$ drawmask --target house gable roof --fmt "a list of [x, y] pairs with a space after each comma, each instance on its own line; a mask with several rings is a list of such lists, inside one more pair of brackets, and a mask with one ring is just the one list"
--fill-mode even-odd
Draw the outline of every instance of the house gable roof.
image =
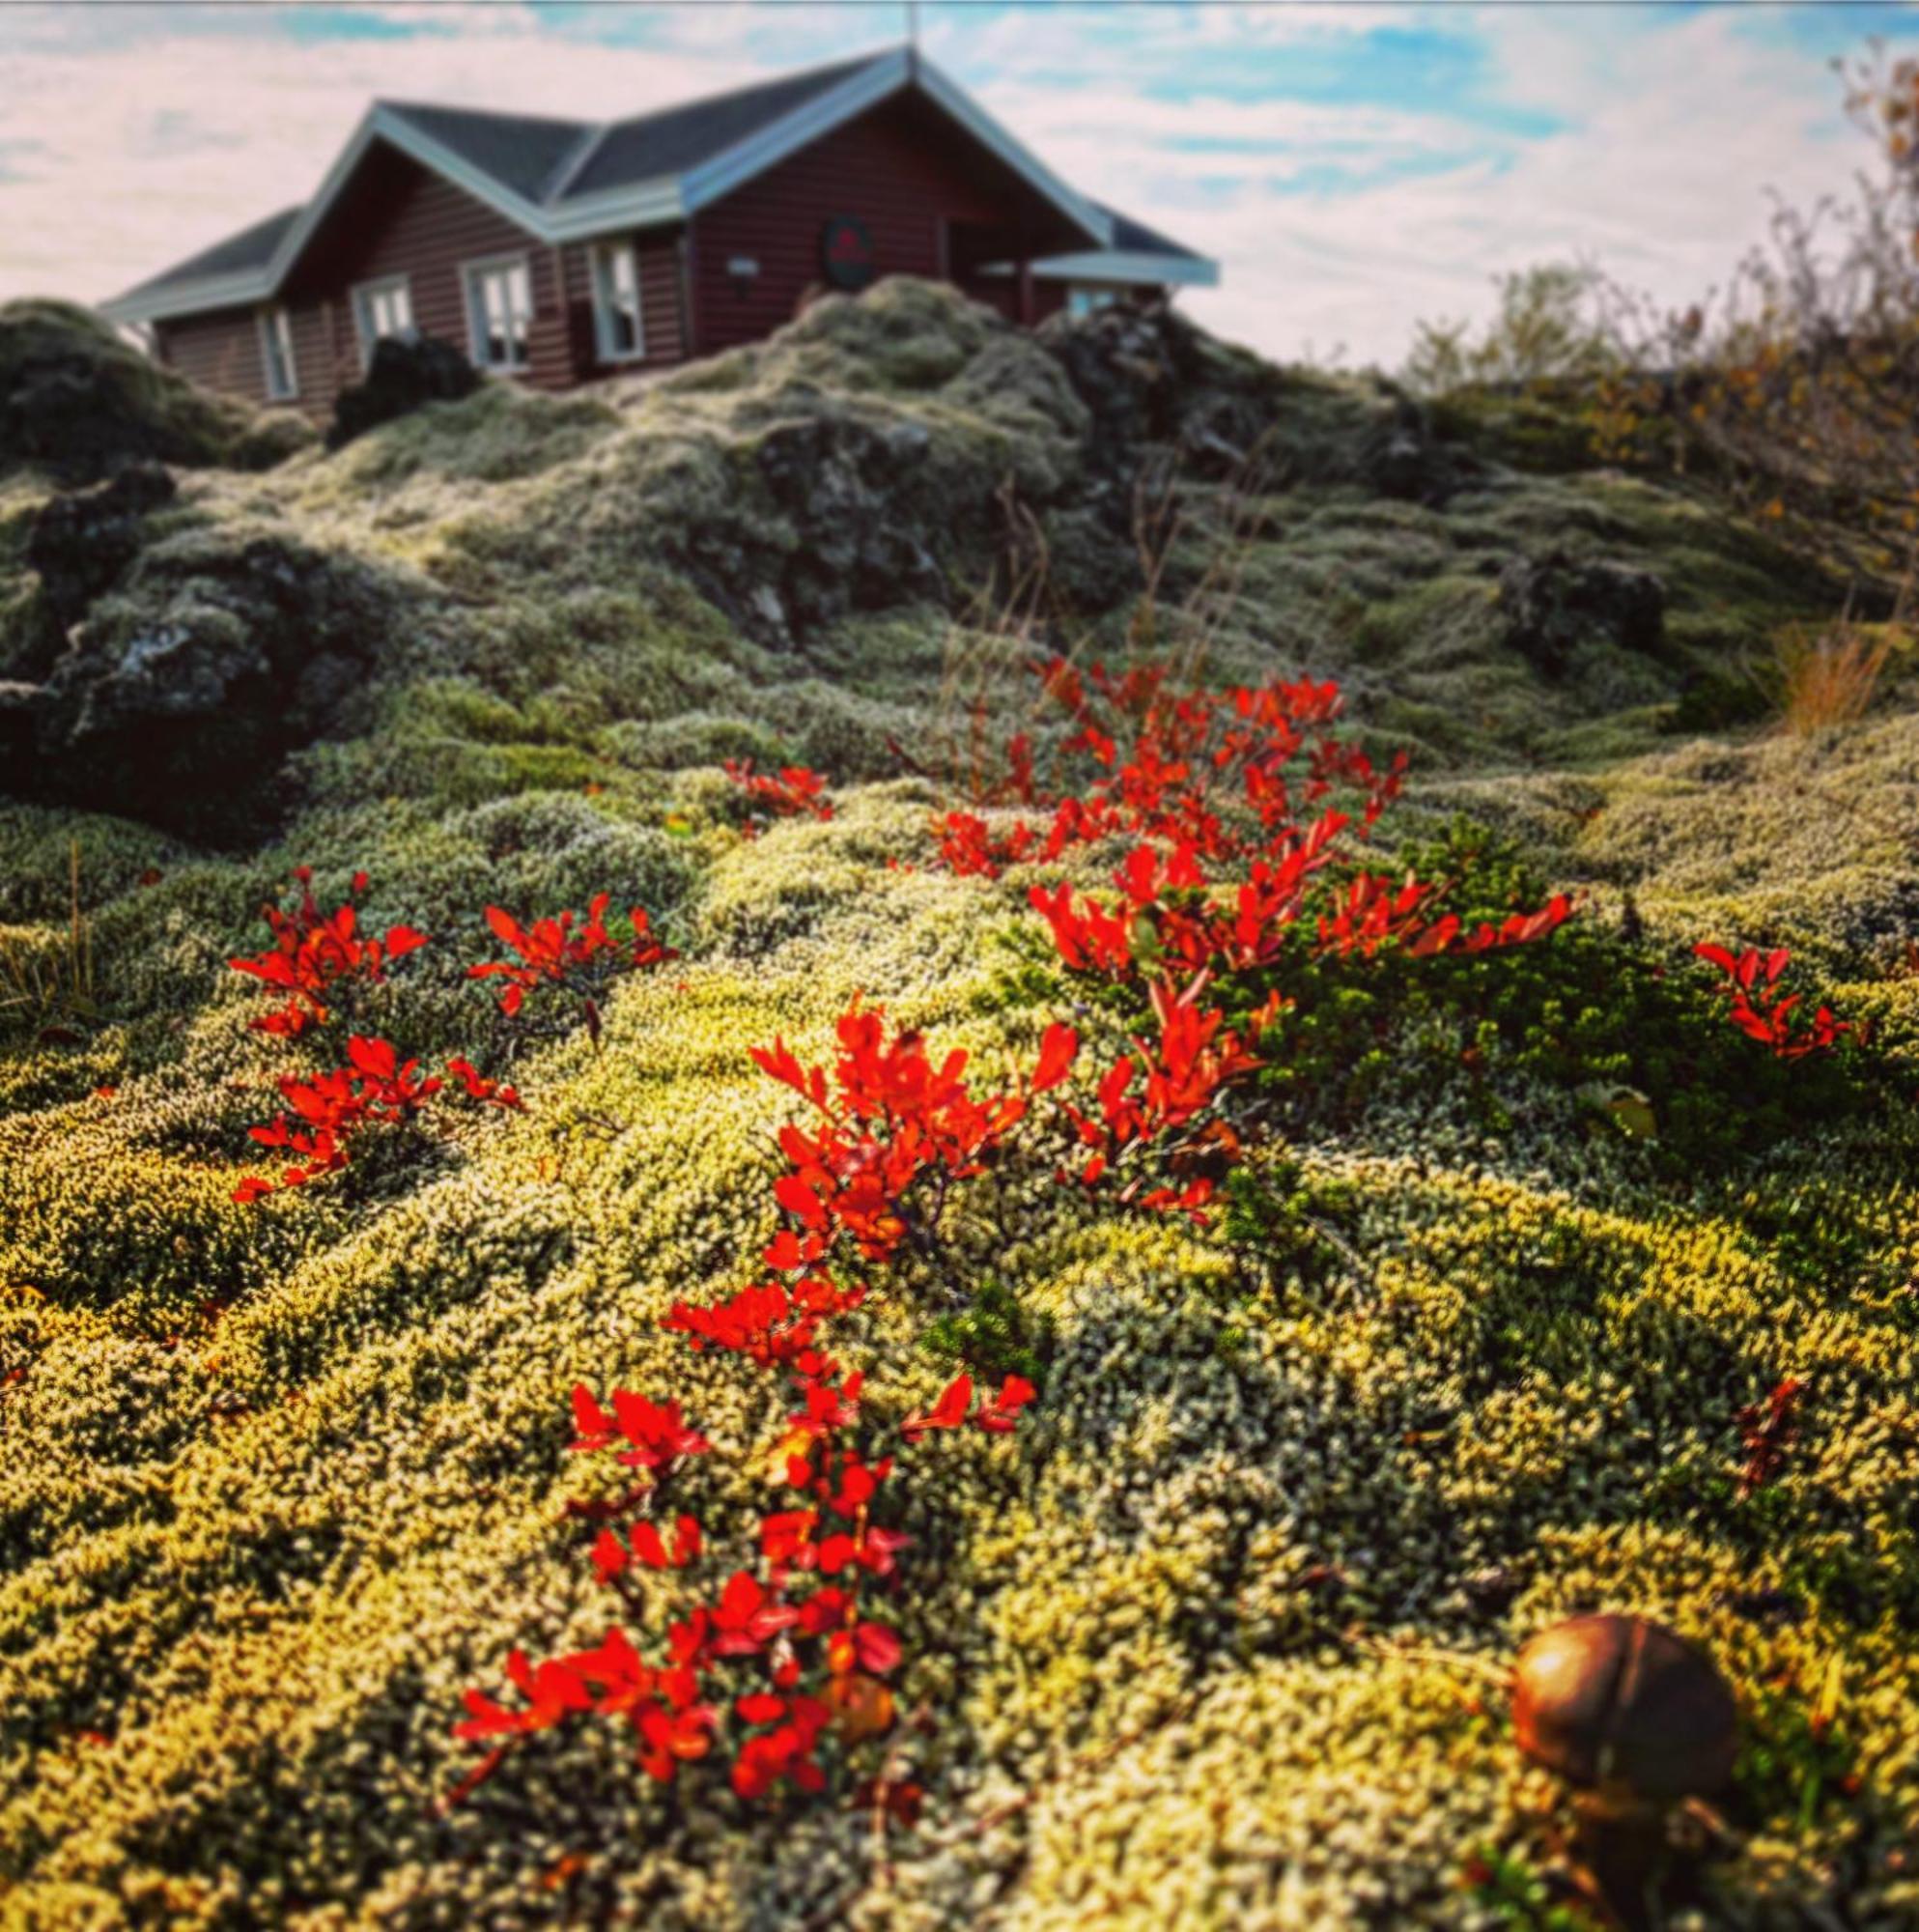
[[131, 295], [182, 280], [195, 280], [259, 270], [271, 261], [275, 248], [303, 212], [299, 204], [273, 214], [202, 251], [137, 286]]
[[595, 124], [569, 120], [506, 114], [410, 102], [385, 101], [379, 103], [487, 177], [529, 203], [542, 203], [561, 173], [597, 131]]
[[875, 65], [877, 56], [868, 55], [786, 76], [772, 81], [605, 125], [558, 189], [568, 199], [627, 187], [697, 167]]
[[[682, 219], [897, 92], [911, 87], [926, 97], [1054, 207], [1096, 253], [1117, 248], [1114, 213], [1079, 195], [915, 50], [896, 47], [660, 111], [605, 124], [382, 100], [373, 104], [310, 203], [252, 226], [102, 305], [102, 313], [119, 322], [148, 321], [270, 299], [371, 145], [381, 140], [465, 189], [545, 242]], [[1217, 279], [1216, 268], [1139, 224], [1126, 224], [1147, 253], [1197, 265], [1176, 279]]]

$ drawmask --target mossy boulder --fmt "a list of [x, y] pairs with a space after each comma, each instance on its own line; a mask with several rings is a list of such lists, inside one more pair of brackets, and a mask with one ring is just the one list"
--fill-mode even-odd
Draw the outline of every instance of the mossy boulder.
[[309, 436], [277, 422], [269, 426], [241, 405], [212, 396], [153, 362], [91, 312], [64, 302], [26, 298], [0, 305], [0, 472], [20, 465], [42, 468], [68, 481], [92, 481], [133, 460], [190, 466], [272, 462]]
[[1500, 578], [1499, 600], [1509, 643], [1549, 677], [1562, 676], [1578, 645], [1597, 638], [1641, 654], [1656, 653], [1664, 642], [1665, 585], [1655, 574], [1609, 560], [1575, 560], [1560, 550], [1540, 556], [1518, 556], [1507, 565]]
[[461, 400], [479, 387], [483, 379], [467, 357], [454, 345], [428, 335], [415, 338], [381, 337], [375, 345], [363, 379], [343, 388], [337, 396], [326, 439], [327, 449], [338, 450], [373, 427], [413, 412], [430, 403]]
[[113, 591], [96, 601], [36, 690], [17, 701], [32, 719], [32, 751], [13, 780], [19, 792], [127, 812], [177, 830], [220, 838], [270, 825], [278, 812], [277, 775], [285, 753], [338, 724], [361, 695], [365, 675], [388, 639], [402, 600], [377, 570], [291, 541], [278, 530], [213, 532], [193, 529], [149, 549]]
[[140, 463], [125, 467], [99, 486], [52, 497], [34, 517], [26, 540], [24, 561], [39, 581], [42, 649], [33, 652], [15, 645], [12, 668], [33, 675], [44, 675], [71, 627], [83, 617], [93, 601], [117, 580], [141, 549], [147, 517], [175, 500], [177, 490], [173, 475], [162, 464]]

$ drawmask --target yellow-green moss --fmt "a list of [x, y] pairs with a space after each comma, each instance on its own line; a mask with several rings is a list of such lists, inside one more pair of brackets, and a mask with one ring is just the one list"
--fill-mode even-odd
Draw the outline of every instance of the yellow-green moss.
[[[664, 1799], [610, 1728], [541, 1739], [450, 1817], [435, 1804], [473, 1760], [449, 1735], [466, 1686], [498, 1684], [506, 1653], [597, 1640], [612, 1615], [561, 1507], [584, 1481], [566, 1441], [576, 1380], [677, 1394], [716, 1446], [687, 1491], [719, 1544], [748, 1523], [781, 1392], [660, 1331], [673, 1301], [728, 1287], [768, 1236], [780, 1092], [746, 1057], [777, 1033], [817, 1058], [853, 994], [969, 1053], [984, 1087], [1030, 1058], [1038, 1020], [996, 978], [1029, 875], [987, 886], [928, 868], [929, 781], [879, 776], [953, 719], [944, 617], [864, 612], [796, 651], [750, 641], [641, 547], [646, 516], [720, 504], [754, 436], [850, 361], [874, 420], [931, 410], [981, 462], [1014, 449], [1036, 483], [1085, 424], [1015, 334], [906, 287], [610, 405], [490, 394], [259, 478], [195, 481], [207, 526], [282, 516], [330, 545], [404, 566], [423, 621], [355, 734], [304, 753], [270, 845], [223, 857], [108, 817], [0, 809], [0, 921], [59, 946], [76, 838], [99, 1005], [64, 1037], [6, 1023], [0, 1047], [0, 1922], [22, 1926], [621, 1922], [675, 1926], [1486, 1926], [1463, 1874], [1481, 1849], [1541, 1858], [1556, 1795], [1521, 1770], [1489, 1672], [1544, 1622], [1597, 1605], [1665, 1617], [1720, 1658], [1760, 1744], [1836, 1681], [1853, 1789], [1750, 1793], [1699, 1922], [1752, 1928], [1919, 1922], [1909, 1848], [1919, 1834], [1919, 1543], [1911, 1473], [1919, 1443], [1919, 1125], [1908, 1097], [1732, 1168], [1674, 1179], [1624, 1141], [1570, 1131], [1567, 1095], [1517, 1091], [1496, 1133], [1461, 1071], [1284, 1152], [1339, 1222], [1290, 1254], [1235, 1255], [1220, 1233], [1106, 1214], [1053, 1179], [1058, 1147], [1034, 1146], [968, 1196], [966, 1280], [915, 1264], [862, 1317], [875, 1409], [923, 1406], [949, 1369], [921, 1344], [935, 1316], [987, 1273], [1048, 1337], [1044, 1395], [1012, 1439], [928, 1440], [908, 1497], [903, 1704], [935, 1719], [914, 1743], [928, 1820], [877, 1870], [868, 1815], [826, 1804], [749, 1810], [704, 1766]], [[1207, 640], [1209, 675], [1342, 670], [1369, 732], [1405, 727], [1428, 749], [1403, 817], [1417, 828], [1463, 808], [1516, 838], [1594, 922], [1636, 908], [1657, 943], [1786, 944], [1893, 1058], [1919, 1037], [1913, 933], [1914, 716], [1903, 703], [1830, 740], [1656, 740], [1657, 709], [1615, 663], [1607, 690], [1547, 690], [1497, 638], [1488, 559], [1552, 540], [1666, 570], [1686, 649], [1795, 614], [1751, 533], [1669, 492], [1588, 474], [1490, 482], [1435, 510], [1278, 478], [1241, 584]], [[369, 869], [368, 925], [409, 920], [433, 935], [364, 1011], [408, 1046], [509, 1071], [532, 1108], [387, 1139], [344, 1175], [245, 1210], [229, 1200], [292, 1054], [245, 1027], [259, 1001], [223, 962], [265, 942], [256, 908], [305, 860], [325, 897]], [[684, 959], [621, 983], [597, 1053], [578, 1027], [509, 1028], [463, 967], [494, 952], [479, 910], [552, 911], [602, 891], [653, 909]], [[836, 817], [739, 837], [740, 802], [714, 760], [802, 755], [834, 774]], [[1740, 1498], [1738, 1412], [1789, 1373], [1807, 1380], [1802, 1431], [1774, 1485]], [[1346, 435], [1378, 402], [1350, 385], [1288, 379], [1274, 394], [1290, 435]], [[648, 1581], [661, 1624], [691, 1585]], [[1204, 572], [1197, 526], [1177, 568]]]

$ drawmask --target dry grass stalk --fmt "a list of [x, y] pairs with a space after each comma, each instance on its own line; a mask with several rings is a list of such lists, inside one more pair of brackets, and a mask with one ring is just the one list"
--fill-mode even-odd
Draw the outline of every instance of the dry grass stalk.
[[[1038, 521], [1008, 485], [999, 494], [1005, 529], [1005, 564], [948, 626], [925, 754], [902, 762], [979, 804], [1002, 781], [1004, 738], [1039, 724], [1050, 701], [1034, 669], [1054, 655], [1078, 668], [1091, 652], [1090, 627], [1068, 607], [1054, 580], [1050, 551]], [[1231, 620], [1262, 512], [1262, 497], [1276, 486], [1263, 447], [1257, 447], [1215, 490], [1201, 518], [1193, 515], [1181, 488], [1179, 452], [1142, 471], [1133, 492], [1131, 529], [1143, 586], [1125, 629], [1129, 655], [1135, 659], [1165, 658], [1175, 685], [1199, 683], [1219, 635]], [[1176, 546], [1197, 525], [1203, 526], [1204, 562], [1196, 581], [1174, 605], [1166, 603], [1163, 586]]]
[[91, 1016], [97, 1009], [91, 925], [81, 909], [79, 886], [79, 846], [75, 839], [70, 849], [70, 916], [64, 935], [50, 947], [0, 929], [0, 1018], [23, 1019], [31, 1025], [44, 1025], [60, 1015]]
[[1782, 706], [1781, 728], [1803, 737], [1857, 723], [1870, 708], [1899, 635], [1894, 626], [1867, 627], [1844, 616], [1813, 638], [1791, 634], [1781, 640], [1778, 657]]

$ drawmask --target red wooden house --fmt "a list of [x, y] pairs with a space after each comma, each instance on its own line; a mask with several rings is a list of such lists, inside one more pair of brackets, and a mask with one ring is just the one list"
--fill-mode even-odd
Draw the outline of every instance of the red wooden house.
[[914, 49], [896, 48], [634, 119], [595, 124], [384, 101], [373, 105], [312, 200], [250, 227], [103, 305], [109, 320], [147, 327], [156, 357], [212, 388], [322, 412], [361, 369], [380, 336], [419, 331], [460, 344], [479, 366], [548, 389], [700, 356], [770, 333], [817, 287], [855, 289], [889, 272], [944, 278], [1021, 323], [1127, 290], [1217, 282], [1217, 265], [1076, 192]]

